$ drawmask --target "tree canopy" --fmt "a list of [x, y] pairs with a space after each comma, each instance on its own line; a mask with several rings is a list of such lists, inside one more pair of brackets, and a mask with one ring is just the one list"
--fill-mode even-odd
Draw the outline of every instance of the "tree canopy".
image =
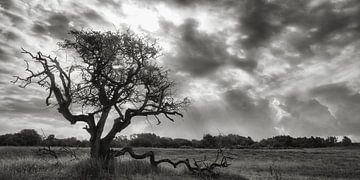
[[[108, 146], [118, 132], [124, 129], [131, 123], [131, 119], [136, 116], [154, 116], [160, 124], [161, 120], [157, 117], [161, 115], [170, 120], [174, 120], [171, 116], [182, 116], [181, 111], [190, 103], [187, 98], [179, 99], [174, 96], [174, 82], [169, 79], [168, 71], [155, 62], [160, 55], [160, 49], [155, 40], [137, 35], [130, 31], [120, 32], [108, 32], [73, 30], [68, 33], [73, 37], [57, 44], [62, 48], [75, 54], [77, 58], [70, 66], [66, 67], [55, 57], [38, 52], [34, 54], [24, 49], [23, 53], [31, 57], [31, 61], [42, 68], [37, 72], [29, 66], [29, 61], [25, 61], [27, 65], [26, 71], [30, 74], [26, 77], [16, 77], [15, 82], [21, 81], [21, 88], [34, 83], [46, 88], [48, 94], [45, 101], [48, 106], [54, 102], [57, 106], [59, 113], [72, 124], [83, 122], [87, 123], [85, 129], [89, 132], [91, 137], [90, 141], [94, 147]], [[116, 114], [112, 127], [108, 134], [103, 135], [104, 126], [110, 113]]]

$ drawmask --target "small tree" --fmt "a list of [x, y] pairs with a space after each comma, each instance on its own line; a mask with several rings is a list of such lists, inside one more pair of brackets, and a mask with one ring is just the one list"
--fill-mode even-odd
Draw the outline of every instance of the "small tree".
[[347, 146], [352, 144], [352, 142], [350, 138], [346, 136], [344, 136], [341, 142], [342, 145]]
[[[60, 47], [74, 52], [78, 57], [73, 64], [67, 67], [63, 67], [60, 61], [55, 57], [45, 55], [40, 52], [34, 54], [23, 49], [23, 53], [28, 55], [35, 64], [42, 67], [37, 71], [30, 67], [29, 62], [25, 61], [27, 66], [26, 71], [30, 74], [26, 77], [16, 76], [15, 82], [21, 81], [20, 87], [25, 87], [34, 82], [47, 90], [48, 94], [45, 100], [48, 106], [52, 103], [51, 99], [54, 99], [59, 113], [72, 124], [83, 122], [87, 125], [83, 128], [90, 134], [91, 152], [91, 157], [102, 160], [107, 165], [110, 155], [110, 144], [117, 134], [130, 125], [133, 118], [139, 116], [154, 116], [160, 124], [158, 116], [162, 115], [169, 120], [174, 121], [171, 116], [183, 116], [180, 112], [189, 102], [187, 98], [183, 99], [176, 99], [173, 94], [174, 82], [168, 79], [168, 71], [157, 65], [155, 61], [159, 56], [159, 48], [155, 42], [143, 37], [140, 37], [129, 31], [123, 33], [117, 32], [80, 31], [74, 30], [69, 33], [72, 37], [59, 43]], [[117, 114], [113, 121], [113, 126], [107, 134], [103, 134], [104, 126], [108, 119], [110, 113]]]

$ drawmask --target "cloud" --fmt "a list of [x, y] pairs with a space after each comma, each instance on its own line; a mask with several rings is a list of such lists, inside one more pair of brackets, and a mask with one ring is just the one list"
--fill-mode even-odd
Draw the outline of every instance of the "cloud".
[[99, 5], [103, 5], [103, 4], [112, 6], [119, 9], [121, 8], [121, 1], [119, 0], [98, 0]]
[[54, 14], [50, 16], [47, 21], [50, 25], [47, 27], [49, 32], [55, 37], [59, 39], [65, 38], [67, 35], [68, 30], [69, 32], [70, 27], [69, 25], [70, 21], [68, 17], [66, 15], [62, 14]]
[[9, 9], [14, 6], [14, 4], [12, 0], [3, 0], [0, 2], [0, 6], [4, 8], [5, 9]]
[[10, 40], [12, 41], [19, 40], [20, 37], [14, 32], [10, 31], [7, 31], [3, 33], [2, 32], [0, 29], [0, 33], [4, 36], [5, 40], [9, 41]]
[[65, 14], [55, 13], [53, 14], [52, 14], [43, 22], [38, 21], [33, 24], [31, 30], [35, 33], [39, 35], [46, 35], [59, 39], [63, 39], [65, 38], [69, 35], [67, 34], [71, 28], [69, 22], [70, 24], [70, 20]]
[[46, 9], [41, 9], [37, 11], [47, 15], [45, 19], [39, 18], [32, 23], [31, 30], [38, 35], [45, 35], [49, 36], [53, 38], [61, 39], [68, 38], [68, 34], [69, 30], [74, 29], [82, 29], [87, 28], [92, 29], [98, 26], [106, 27], [111, 24], [108, 20], [104, 18], [102, 14], [101, 9], [93, 9], [93, 8], [80, 3], [70, 3], [72, 10], [63, 9], [56, 11], [50, 11]]
[[6, 52], [8, 51], [3, 50], [5, 49], [0, 48], [0, 61], [9, 61], [10, 57], [8, 53]]
[[24, 22], [24, 18], [10, 11], [5, 10], [1, 10], [0, 8], [0, 13], [1, 13], [7, 17], [12, 23], [11, 25], [14, 26], [18, 26], [16, 25]]
[[239, 19], [239, 30], [247, 37], [240, 39], [241, 45], [247, 49], [256, 48], [265, 44], [270, 38], [279, 33], [283, 25], [283, 23], [279, 16], [276, 16], [275, 12], [279, 11], [280, 9], [278, 5], [261, 0], [257, 0], [255, 1], [247, 1], [244, 4], [243, 11]]
[[[75, 134], [67, 122], [54, 110], [45, 109], [41, 88], [31, 87], [30, 91], [9, 86], [10, 75], [23, 73], [17, 67], [24, 67], [19, 49], [23, 47], [34, 52], [40, 50], [47, 54], [58, 54], [56, 42], [66, 37], [69, 29], [113, 30], [115, 26], [128, 27], [140, 34], [145, 34], [155, 38], [164, 46], [164, 54], [161, 58], [162, 65], [172, 70], [170, 76], [178, 82], [178, 91], [180, 95], [189, 96], [193, 101], [191, 108], [186, 112], [184, 121], [172, 123], [166, 121], [159, 126], [149, 127], [144, 119], [139, 119], [126, 133], [145, 131], [153, 131], [162, 135], [195, 137], [200, 138], [205, 133], [235, 133], [261, 138], [276, 135], [280, 133], [289, 133], [296, 136], [315, 135], [349, 135], [358, 136], [360, 100], [358, 93], [360, 89], [358, 51], [360, 45], [359, 32], [360, 3], [356, 0], [337, 1], [245, 0], [201, 0], [197, 1], [181, 0], [118, 1], [116, 0], [76, 2], [61, 1], [44, 3], [35, 1], [27, 2], [6, 0], [0, 2], [0, 35], [0, 86], [2, 122], [10, 129], [20, 128], [24, 124], [29, 128], [32, 120], [34, 126], [54, 129]], [[57, 117], [45, 122], [48, 117], [52, 117], [57, 113]], [[9, 124], [5, 119], [12, 119], [13, 124]], [[57, 118], [62, 123], [53, 123]], [[28, 118], [23, 121], [21, 116]], [[184, 129], [188, 132], [184, 136]], [[276, 105], [275, 101], [282, 102]]]
[[[249, 92], [238, 89], [227, 91], [224, 95], [224, 99], [227, 103], [227, 108], [231, 109], [232, 113], [231, 117], [237, 119], [237, 121], [240, 125], [245, 127], [251, 131], [247, 133], [254, 137], [258, 138], [262, 136], [272, 136], [278, 134], [274, 128], [274, 115], [269, 105], [269, 100], [260, 98], [256, 98], [250, 97]], [[260, 132], [260, 134], [256, 134]]]
[[352, 90], [344, 83], [337, 83], [335, 84], [330, 84], [324, 85], [314, 88], [309, 91], [307, 96], [302, 95], [298, 96], [291, 96], [285, 97], [284, 103], [282, 107], [289, 115], [283, 117], [278, 125], [285, 129], [287, 133], [296, 136], [310, 135], [319, 136], [328, 136], [332, 135], [343, 136], [349, 136], [360, 137], [358, 130], [360, 127], [360, 119], [358, 113], [360, 106], [360, 94]]
[[226, 51], [227, 46], [225, 43], [225, 38], [219, 35], [209, 34], [202, 32], [198, 30], [198, 22], [194, 19], [186, 19], [184, 23], [177, 27], [167, 22], [161, 21], [164, 30], [170, 33], [174, 33], [178, 34], [176, 41], [176, 54], [168, 56], [164, 59], [168, 58], [167, 63], [171, 64], [171, 66], [181, 71], [189, 73], [195, 76], [205, 76], [217, 71], [219, 67], [220, 67], [226, 64], [231, 64], [246, 70], [251, 71], [256, 67], [256, 63], [250, 60], [242, 59], [230, 54]]
[[331, 84], [322, 86], [314, 89], [311, 93], [321, 101], [328, 106], [334, 116], [338, 121], [343, 132], [360, 136], [358, 130], [360, 127], [360, 118], [359, 114], [360, 104], [360, 94], [356, 91], [350, 89], [346, 84], [342, 83], [337, 83], [335, 84]]
[[333, 117], [328, 108], [328, 107], [322, 104], [315, 99], [305, 100], [301, 100], [296, 97], [288, 97], [285, 102], [283, 107], [286, 112], [289, 113], [289, 116], [285, 116], [281, 121], [278, 126], [282, 127], [289, 134], [293, 136], [302, 136], [304, 133], [308, 136], [321, 136], [340, 135], [336, 131], [338, 125], [336, 118]]
[[89, 20], [95, 21], [99, 23], [106, 22], [106, 20], [102, 18], [103, 17], [99, 15], [95, 10], [91, 9], [90, 9], [82, 14]]
[[38, 34], [43, 35], [47, 33], [47, 30], [46, 25], [42, 25], [40, 22], [36, 22], [38, 23], [35, 23], [31, 29], [34, 33]]

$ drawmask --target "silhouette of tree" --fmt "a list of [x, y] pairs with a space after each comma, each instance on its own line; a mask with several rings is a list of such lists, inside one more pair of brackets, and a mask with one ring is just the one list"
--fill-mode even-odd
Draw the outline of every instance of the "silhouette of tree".
[[346, 136], [344, 136], [341, 142], [342, 145], [347, 146], [352, 144], [352, 142], [350, 138]]
[[337, 142], [337, 138], [334, 136], [330, 136], [326, 138], [325, 141], [327, 144], [327, 145], [332, 146], [336, 144]]
[[33, 129], [24, 129], [22, 130], [16, 135], [20, 136], [21, 139], [23, 139], [25, 147], [26, 146], [33, 146], [39, 144], [41, 141], [42, 140], [40, 135]]
[[[160, 55], [160, 50], [156, 42], [144, 37], [138, 36], [130, 31], [122, 32], [105, 32], [77, 30], [73, 30], [68, 33], [73, 37], [58, 43], [60, 47], [75, 53], [78, 57], [73, 64], [67, 67], [63, 67], [61, 62], [56, 58], [39, 52], [35, 54], [23, 49], [22, 53], [31, 57], [32, 63], [41, 67], [40, 71], [35, 71], [26, 60], [26, 71], [30, 74], [26, 77], [16, 77], [15, 83], [21, 81], [20, 87], [25, 87], [33, 82], [47, 89], [48, 94], [45, 100], [48, 106], [55, 100], [59, 113], [72, 124], [82, 122], [86, 124], [85, 128], [90, 135], [91, 151], [91, 157], [103, 160], [105, 166], [110, 160], [110, 144], [117, 134], [130, 125], [133, 118], [139, 116], [154, 116], [160, 124], [158, 116], [161, 115], [174, 122], [173, 116], [177, 115], [182, 117], [181, 110], [189, 104], [188, 99], [176, 99], [173, 93], [174, 83], [168, 77], [168, 71], [157, 65], [155, 61]], [[113, 120], [113, 126], [107, 134], [103, 134], [104, 126], [108, 119], [111, 112], [116, 116]]]
[[209, 134], [205, 134], [203, 137], [203, 139], [201, 140], [204, 147], [213, 148], [214, 148], [218, 147], [217, 140], [216, 142], [216, 137], [213, 136]]

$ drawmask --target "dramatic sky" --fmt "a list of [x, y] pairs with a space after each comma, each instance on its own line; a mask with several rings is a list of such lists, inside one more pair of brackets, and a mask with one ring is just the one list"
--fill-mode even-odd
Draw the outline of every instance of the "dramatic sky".
[[350, 136], [353, 140], [360, 141], [360, 50], [360, 1], [356, 0], [214, 0], [81, 0], [72, 1], [68, 0], [0, 0], [0, 134], [15, 132], [25, 128], [31, 128], [61, 137], [75, 136], [79, 138], [88, 138], [87, 133], [81, 129], [85, 124], [71, 125], [57, 113], [56, 108], [46, 107], [44, 99], [46, 94], [42, 88], [35, 85], [22, 89], [10, 82], [14, 75], [23, 75], [25, 70], [24, 55], [20, 53], [21, 47], [33, 52], [40, 51], [61, 58], [67, 58], [56, 43], [68, 37], [67, 32], [71, 29], [110, 31], [129, 29], [139, 34], [156, 38], [163, 49], [159, 64], [171, 70], [171, 77], [178, 82], [177, 93], [182, 96], [188, 96], [192, 102], [183, 119], [178, 118], [175, 123], [164, 121], [159, 125], [152, 119], [136, 119], [124, 134], [151, 132], [163, 136], [191, 138], [201, 138], [204, 133], [219, 134], [235, 133], [257, 139], [279, 135], [304, 136]]

